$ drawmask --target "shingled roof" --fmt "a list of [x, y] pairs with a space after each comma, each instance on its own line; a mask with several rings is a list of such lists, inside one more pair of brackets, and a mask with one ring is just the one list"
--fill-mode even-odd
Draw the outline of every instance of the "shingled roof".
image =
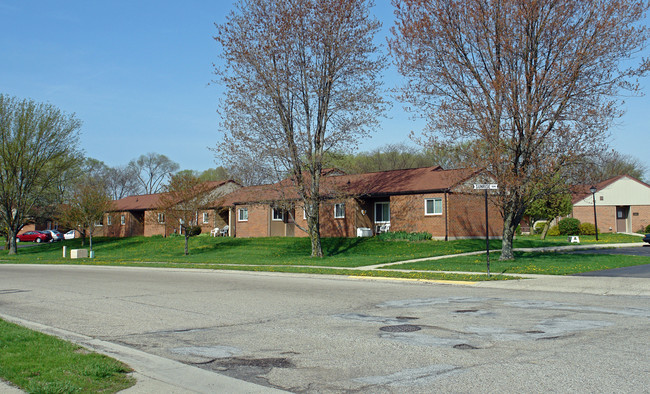
[[[123, 198], [112, 202], [112, 211], [128, 211], [151, 210], [159, 208], [161, 203], [161, 199], [167, 193], [155, 193], [157, 194], [136, 195]], [[229, 180], [223, 181], [211, 181], [201, 184], [208, 189], [214, 189], [227, 183], [235, 181]]]
[[[325, 176], [321, 178], [321, 194], [328, 196], [345, 195], [368, 196], [384, 196], [388, 195], [433, 192], [439, 192], [448, 190], [472, 177], [481, 171], [469, 168], [446, 170], [439, 166], [427, 167], [348, 175]], [[275, 184], [245, 187], [235, 191], [226, 196], [222, 202], [223, 207], [247, 203], [261, 203], [284, 200], [296, 200], [298, 196], [289, 179]]]

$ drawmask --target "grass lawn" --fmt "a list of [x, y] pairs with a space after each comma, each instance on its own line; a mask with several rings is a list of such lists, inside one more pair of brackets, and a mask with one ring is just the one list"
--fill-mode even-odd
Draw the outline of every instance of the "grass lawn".
[[[70, 260], [62, 258], [61, 248], [65, 244], [69, 249], [81, 247], [81, 241], [77, 239], [57, 243], [20, 248], [17, 256], [8, 256], [5, 251], [0, 258], [3, 262], [14, 263], [137, 265], [169, 267], [239, 269], [272, 271], [358, 275], [360, 271], [346, 271], [327, 269], [333, 267], [351, 268], [418, 258], [484, 250], [485, 240], [478, 239], [446, 241], [387, 241], [376, 238], [326, 238], [322, 240], [325, 259], [310, 259], [310, 243], [308, 238], [245, 238], [211, 237], [202, 235], [190, 239], [190, 256], [183, 256], [183, 237], [168, 237], [95, 238], [94, 243], [95, 259]], [[565, 237], [550, 237], [543, 241], [536, 237], [522, 236], [515, 239], [514, 248], [570, 245]], [[641, 238], [620, 234], [602, 234], [598, 243], [639, 242]], [[536, 259], [532, 266], [528, 263], [531, 255], [521, 255], [515, 265], [527, 266], [527, 270], [517, 272], [536, 272], [543, 260]], [[484, 269], [466, 269], [472, 264], [460, 263], [446, 263], [445, 268], [431, 268], [431, 262], [425, 269], [437, 269], [480, 272]], [[581, 236], [581, 243], [596, 243], [594, 236]], [[572, 261], [582, 261], [589, 265], [592, 257], [575, 256]], [[495, 265], [492, 272], [515, 272], [510, 265], [498, 270]], [[490, 240], [491, 249], [498, 249], [501, 245], [501, 240]], [[387, 275], [366, 271], [364, 276]], [[559, 255], [548, 253], [548, 259], [552, 260]], [[437, 279], [428, 273], [426, 279]], [[244, 267], [250, 264], [257, 267]]]
[[114, 393], [134, 385], [136, 380], [126, 374], [132, 371], [127, 365], [103, 355], [89, 352], [77, 345], [4, 321], [0, 319], [0, 377], [31, 393], [58, 393], [91, 392]]
[[[515, 261], [498, 261], [500, 253], [490, 253], [490, 269], [492, 273], [519, 273], [555, 275], [564, 275], [645, 264], [650, 264], [650, 257], [618, 255], [590, 254], [544, 253], [515, 252]], [[486, 255], [477, 256], [463, 256], [433, 261], [395, 265], [390, 268], [401, 269], [447, 271], [486, 272]]]

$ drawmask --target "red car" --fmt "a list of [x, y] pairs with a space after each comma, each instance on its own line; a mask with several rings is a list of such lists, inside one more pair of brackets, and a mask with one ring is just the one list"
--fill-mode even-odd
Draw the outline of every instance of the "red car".
[[17, 241], [26, 242], [30, 241], [39, 243], [44, 242], [48, 242], [52, 240], [51, 234], [45, 232], [35, 231], [28, 231], [24, 233], [17, 236]]

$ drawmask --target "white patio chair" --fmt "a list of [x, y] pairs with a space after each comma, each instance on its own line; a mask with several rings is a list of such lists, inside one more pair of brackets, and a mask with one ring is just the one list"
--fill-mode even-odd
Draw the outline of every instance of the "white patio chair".
[[222, 236], [228, 236], [229, 226], [227, 225], [225, 226], [221, 229], [220, 234]]
[[220, 231], [221, 230], [217, 227], [215, 227], [215, 228], [211, 230], [210, 235], [213, 237], [215, 237], [219, 235]]

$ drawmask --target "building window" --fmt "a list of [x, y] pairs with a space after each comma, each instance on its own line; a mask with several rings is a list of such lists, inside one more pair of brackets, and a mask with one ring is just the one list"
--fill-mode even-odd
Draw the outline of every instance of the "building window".
[[106, 219], [106, 223], [109, 227], [112, 223], [112, 219], [111, 215], [107, 215]]
[[165, 214], [163, 213], [158, 213], [158, 223], [163, 224], [165, 223]]
[[424, 200], [425, 204], [425, 215], [441, 215], [442, 213], [442, 198], [427, 198]]
[[338, 203], [334, 205], [334, 218], [338, 219], [341, 218], [345, 218], [345, 203]]
[[282, 209], [274, 208], [273, 207], [272, 220], [277, 221], [283, 221], [284, 219], [284, 212]]
[[375, 223], [390, 223], [390, 206], [389, 202], [376, 202], [375, 205]]
[[238, 221], [248, 221], [248, 208], [239, 208], [238, 211]]
[[123, 213], [120, 218], [120, 223], [121, 225], [125, 225], [125, 216]]
[[208, 224], [209, 222], [209, 213], [205, 212], [202, 215], [202, 220], [203, 224]]

